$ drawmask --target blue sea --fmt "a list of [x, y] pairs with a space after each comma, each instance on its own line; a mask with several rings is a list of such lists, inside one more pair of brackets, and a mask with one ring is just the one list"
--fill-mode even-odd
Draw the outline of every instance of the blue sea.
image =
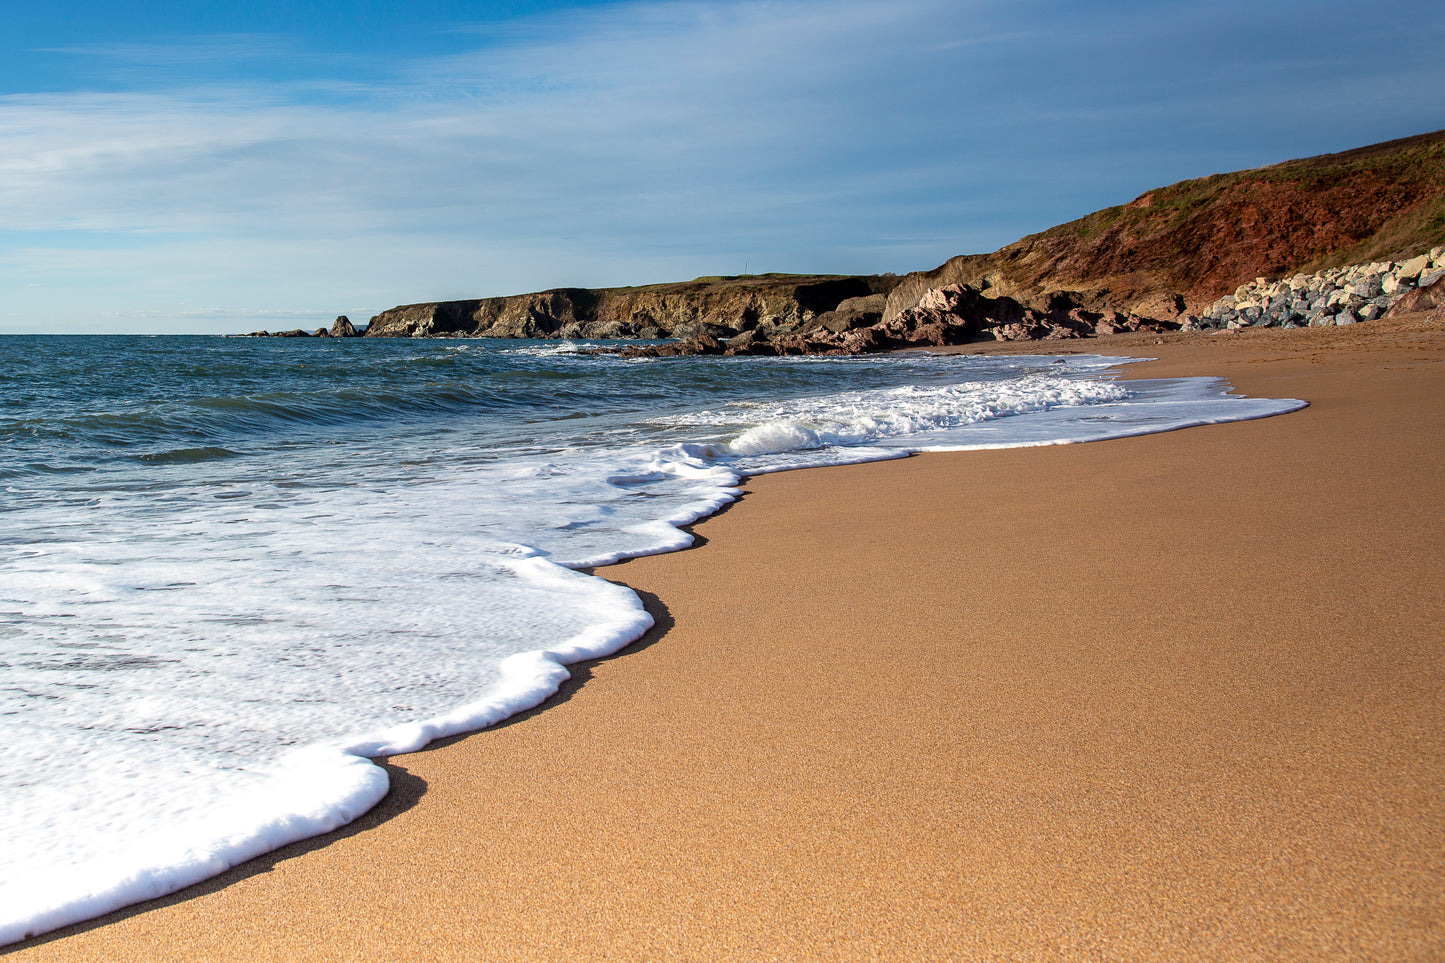
[[622, 558], [681, 549], [691, 542], [684, 527], [738, 497], [740, 481], [754, 473], [900, 457], [916, 452], [1089, 441], [1285, 413], [1303, 402], [1238, 398], [1220, 380], [1122, 381], [1114, 373], [1122, 358], [1064, 357], [991, 358], [916, 354], [849, 358], [677, 358], [626, 360], [553, 341], [0, 336], [0, 945], [178, 889], [280, 845], [334, 829], [363, 813], [387, 792], [387, 776], [370, 758], [415, 750], [442, 736], [483, 728], [542, 701], [567, 677], [566, 664], [618, 651], [652, 625], [637, 596], [586, 571]]

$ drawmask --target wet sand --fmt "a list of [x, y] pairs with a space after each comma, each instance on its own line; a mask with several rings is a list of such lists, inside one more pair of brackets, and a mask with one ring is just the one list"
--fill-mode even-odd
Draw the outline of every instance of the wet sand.
[[340, 834], [287, 848], [178, 895], [43, 937], [14, 952], [16, 960], [445, 960], [1442, 959], [1445, 951], [1445, 330], [1424, 322], [1313, 331], [1103, 339], [1062, 348], [1161, 357], [1128, 375], [1224, 375], [1246, 394], [1309, 399], [1311, 408], [1282, 417], [1088, 445], [959, 454], [757, 477], [741, 502], [697, 527], [699, 548], [599, 570], [643, 592], [660, 626], [623, 655], [583, 666], [554, 703], [485, 732], [391, 761], [395, 791], [379, 808]]

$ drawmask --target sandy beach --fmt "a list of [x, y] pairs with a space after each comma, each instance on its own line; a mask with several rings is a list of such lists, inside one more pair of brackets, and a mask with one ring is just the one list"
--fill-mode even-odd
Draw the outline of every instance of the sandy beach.
[[695, 549], [598, 570], [642, 593], [660, 625], [622, 655], [581, 666], [557, 700], [495, 728], [390, 761], [392, 796], [345, 831], [278, 851], [185, 892], [5, 949], [17, 960], [536, 960], [1441, 959], [1445, 953], [1445, 325], [1417, 320], [1334, 329], [1116, 338], [1031, 347], [1160, 358], [1127, 368], [1127, 376], [1221, 375], [1247, 395], [1308, 399], [1310, 408], [1282, 417], [1087, 445], [920, 456], [900, 461], [756, 477], [740, 502], [698, 526]]

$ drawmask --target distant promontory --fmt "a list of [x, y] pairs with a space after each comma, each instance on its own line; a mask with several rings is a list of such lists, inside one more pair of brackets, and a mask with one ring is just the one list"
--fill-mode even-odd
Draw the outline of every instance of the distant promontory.
[[[561, 288], [532, 294], [404, 305], [379, 313], [363, 331], [366, 337], [451, 337], [623, 339], [681, 339], [687, 353], [813, 353], [856, 353], [916, 344], [1092, 336], [1119, 331], [1257, 324], [1286, 326], [1367, 319], [1388, 309], [1396, 296], [1432, 277], [1445, 240], [1445, 130], [1348, 151], [1180, 182], [1017, 241], [990, 254], [956, 256], [933, 270], [897, 275], [843, 276], [749, 275], [610, 289]], [[1270, 289], [1270, 279], [1293, 279], [1297, 296], [1286, 304], [1276, 282], [1272, 297], [1234, 312], [1219, 299]], [[327, 335], [355, 333], [342, 317]]]

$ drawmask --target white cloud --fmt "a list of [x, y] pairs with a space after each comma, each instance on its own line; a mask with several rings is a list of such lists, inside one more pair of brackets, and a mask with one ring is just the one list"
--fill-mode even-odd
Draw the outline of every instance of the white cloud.
[[72, 54], [87, 58], [100, 58], [122, 64], [136, 66], [189, 67], [227, 62], [240, 63], [297, 54], [296, 46], [286, 38], [268, 34], [225, 34], [187, 38], [184, 42], [118, 43], [90, 44], [45, 48], [46, 53]]
[[[401, 301], [506, 293], [559, 284], [630, 283], [739, 270], [897, 270], [930, 266], [957, 252], [982, 250], [1173, 179], [1278, 159], [1270, 145], [1305, 142], [1307, 152], [1355, 146], [1356, 131], [1325, 129], [1308, 116], [1281, 116], [1273, 129], [1220, 136], [1241, 112], [1262, 110], [1301, 96], [1361, 103], [1379, 89], [1398, 101], [1371, 115], [1372, 128], [1394, 137], [1445, 123], [1431, 93], [1408, 97], [1409, 86], [1440, 75], [1434, 60], [1400, 55], [1370, 83], [1278, 54], [1270, 88], [1253, 83], [1227, 47], [1205, 61], [1194, 39], [1184, 64], [1167, 47], [1198, 27], [1196, 8], [1162, 3], [1145, 16], [1101, 11], [1093, 19], [1066, 5], [944, 0], [776, 0], [741, 3], [636, 3], [478, 29], [475, 51], [390, 66], [387, 83], [271, 83], [0, 98], [0, 326], [31, 329], [39, 313], [76, 326], [106, 315], [192, 325], [197, 303], [236, 313], [232, 331], [260, 311], [365, 314]], [[274, 49], [265, 38], [211, 38], [212, 52], [239, 59]], [[184, 65], [186, 54], [150, 45], [109, 50], [122, 59]], [[55, 244], [54, 232], [82, 232], [73, 243]], [[1301, 62], [1297, 77], [1278, 66]]]

